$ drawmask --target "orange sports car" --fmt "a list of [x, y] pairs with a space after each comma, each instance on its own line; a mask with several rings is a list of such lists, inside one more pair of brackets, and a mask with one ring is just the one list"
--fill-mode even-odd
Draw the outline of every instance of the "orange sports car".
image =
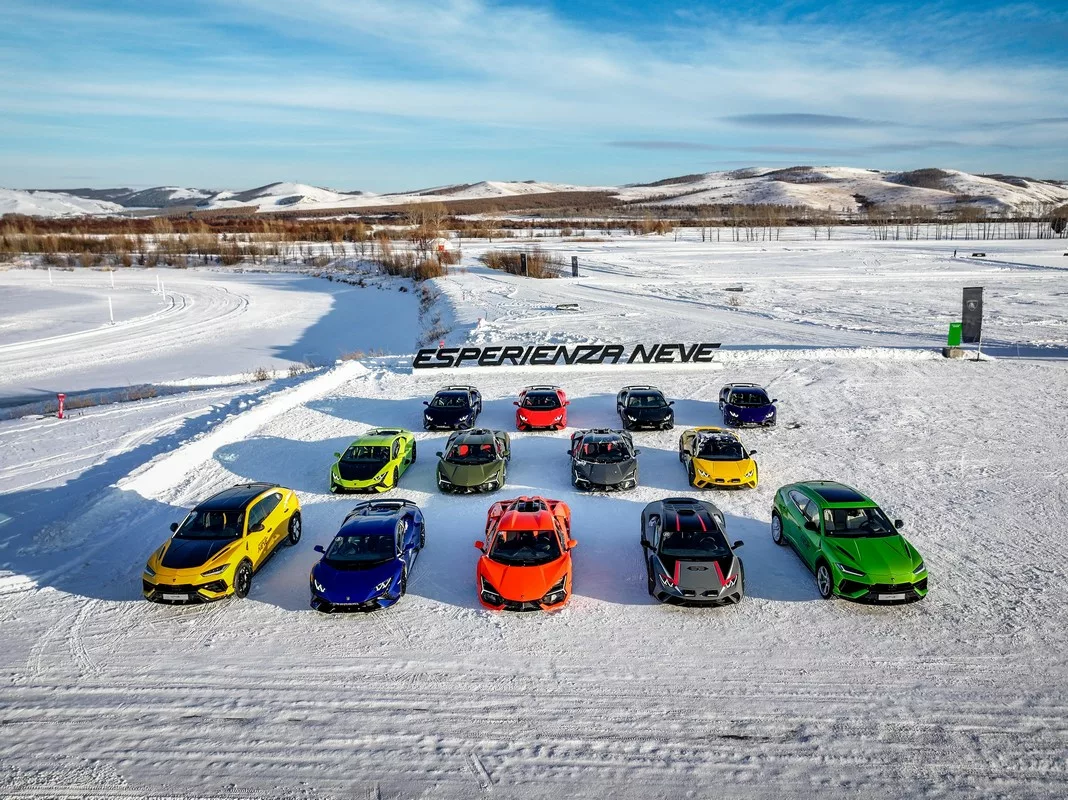
[[476, 541], [475, 545], [483, 554], [477, 563], [476, 578], [480, 603], [488, 609], [523, 611], [550, 610], [562, 607], [569, 599], [572, 587], [572, 560], [570, 552], [578, 543], [570, 537], [570, 510], [565, 502], [534, 496], [495, 502], [488, 512], [485, 541]]

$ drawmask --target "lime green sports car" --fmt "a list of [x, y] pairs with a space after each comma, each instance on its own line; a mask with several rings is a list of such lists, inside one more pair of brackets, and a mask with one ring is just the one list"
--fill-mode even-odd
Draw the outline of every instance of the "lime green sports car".
[[898, 531], [904, 524], [901, 520], [891, 521], [875, 502], [851, 487], [828, 481], [813, 481], [785, 485], [777, 491], [772, 512], [772, 540], [779, 545], [790, 544], [814, 574], [820, 595], [826, 599], [836, 595], [850, 599], [881, 603], [907, 602], [924, 598], [928, 590], [928, 572], [923, 559], [917, 551]]
[[401, 475], [416, 461], [417, 453], [416, 442], [412, 433], [404, 429], [372, 429], [350, 444], [344, 453], [334, 453], [336, 460], [330, 471], [330, 491], [336, 493], [350, 491], [385, 492], [397, 486]]

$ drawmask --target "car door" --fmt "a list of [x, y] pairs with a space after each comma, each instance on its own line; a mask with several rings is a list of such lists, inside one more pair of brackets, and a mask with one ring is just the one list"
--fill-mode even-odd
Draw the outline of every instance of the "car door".
[[279, 491], [274, 491], [263, 502], [267, 502], [270, 510], [264, 524], [271, 533], [269, 551], [273, 551], [288, 534], [288, 525], [287, 508], [283, 503], [283, 494]]
[[273, 530], [268, 528], [269, 516], [278, 504], [276, 500], [272, 505], [271, 500], [272, 495], [267, 495], [254, 503], [249, 509], [246, 516], [246, 549], [254, 566], [257, 570], [270, 552]]
[[[798, 528], [797, 542], [803, 558], [810, 567], [814, 568], [821, 549], [821, 526], [818, 508], [814, 501], [798, 492], [798, 506], [801, 516], [800, 524]], [[815, 530], [809, 530], [808, 524], [814, 525]]]
[[785, 507], [785, 516], [782, 520], [784, 534], [801, 553], [802, 545], [802, 533], [806, 519], [804, 512], [804, 508], [809, 499], [796, 490], [788, 492]]

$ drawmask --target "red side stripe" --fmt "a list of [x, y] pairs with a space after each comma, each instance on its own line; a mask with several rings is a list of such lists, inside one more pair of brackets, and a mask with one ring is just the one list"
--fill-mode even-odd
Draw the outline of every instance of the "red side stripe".
[[718, 561], [714, 561], [715, 568], [719, 579], [721, 583], [721, 586], [725, 586], [727, 582], [722, 572], [720, 565]]
[[675, 586], [678, 586], [680, 578], [680, 574], [681, 562], [677, 560], [675, 564], [673, 580]]

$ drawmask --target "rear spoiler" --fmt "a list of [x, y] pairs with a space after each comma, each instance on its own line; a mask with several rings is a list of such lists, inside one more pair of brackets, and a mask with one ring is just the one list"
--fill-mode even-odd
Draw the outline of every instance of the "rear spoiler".
[[346, 516], [346, 521], [353, 516], [375, 509], [392, 510], [399, 510], [405, 507], [417, 507], [416, 503], [408, 499], [400, 498], [392, 498], [388, 499], [380, 499], [363, 501], [356, 504]]

